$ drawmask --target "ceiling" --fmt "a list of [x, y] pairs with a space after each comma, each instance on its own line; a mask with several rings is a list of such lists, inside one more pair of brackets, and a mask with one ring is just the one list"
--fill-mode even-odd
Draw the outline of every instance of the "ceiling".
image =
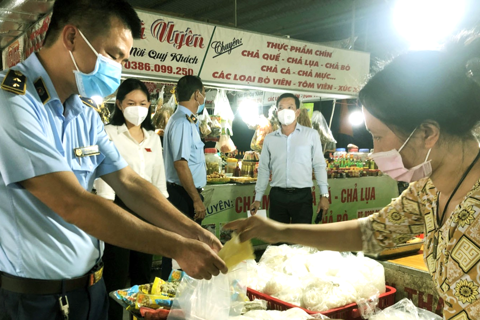
[[[126, 0], [137, 8], [221, 25], [225, 25], [262, 33], [289, 37], [312, 42], [330, 42], [331, 45], [371, 52], [374, 57], [385, 58], [405, 49], [405, 44], [395, 32], [391, 22], [391, 12], [394, 0], [205, 0]], [[4, 48], [52, 7], [54, 0], [0, 0], [0, 49]], [[467, 10], [464, 20], [458, 28], [470, 28], [478, 24], [480, 17], [480, 0], [466, 0]]]

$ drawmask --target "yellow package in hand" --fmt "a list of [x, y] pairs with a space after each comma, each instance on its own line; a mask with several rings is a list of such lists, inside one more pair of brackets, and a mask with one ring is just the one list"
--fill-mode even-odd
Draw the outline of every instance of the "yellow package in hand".
[[228, 268], [231, 269], [241, 262], [245, 260], [251, 259], [255, 259], [254, 253], [251, 241], [246, 241], [241, 243], [239, 239], [239, 235], [233, 232], [231, 240], [228, 241], [218, 253], [219, 257], [223, 260]]

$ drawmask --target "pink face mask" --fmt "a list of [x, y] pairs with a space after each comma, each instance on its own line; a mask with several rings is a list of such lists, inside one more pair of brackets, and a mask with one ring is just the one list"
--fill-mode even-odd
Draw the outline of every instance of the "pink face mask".
[[427, 161], [431, 150], [430, 148], [424, 162], [412, 168], [408, 169], [404, 166], [400, 152], [408, 142], [414, 133], [416, 128], [410, 135], [398, 151], [395, 149], [385, 152], [372, 153], [370, 156], [375, 162], [380, 170], [394, 179], [398, 181], [406, 182], [410, 183], [430, 176], [432, 172], [431, 161]]

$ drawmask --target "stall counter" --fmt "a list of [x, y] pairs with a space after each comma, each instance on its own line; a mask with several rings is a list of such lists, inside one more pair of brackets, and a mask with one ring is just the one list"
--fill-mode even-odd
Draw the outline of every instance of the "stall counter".
[[[331, 207], [323, 216], [322, 223], [329, 223], [350, 220], [368, 216], [378, 211], [399, 195], [396, 181], [387, 176], [350, 178], [340, 179], [328, 179]], [[207, 210], [206, 217], [201, 224], [217, 236], [221, 241], [229, 240], [230, 234], [222, 230], [225, 223], [238, 219], [247, 217], [247, 212], [254, 201], [255, 184], [218, 184], [206, 186], [203, 191], [204, 201]], [[316, 212], [318, 204], [319, 193], [318, 186], [313, 186], [312, 191], [313, 198], [312, 209]], [[262, 200], [262, 209], [269, 209], [270, 201], [269, 197], [270, 187], [268, 187]], [[254, 242], [255, 246], [261, 242]]]
[[385, 267], [385, 276], [386, 284], [396, 288], [395, 303], [404, 298], [410, 299], [418, 307], [434, 312], [442, 317], [443, 305], [443, 301], [439, 296], [423, 259], [423, 254], [420, 250], [419, 253], [412, 255], [384, 261], [378, 261]]

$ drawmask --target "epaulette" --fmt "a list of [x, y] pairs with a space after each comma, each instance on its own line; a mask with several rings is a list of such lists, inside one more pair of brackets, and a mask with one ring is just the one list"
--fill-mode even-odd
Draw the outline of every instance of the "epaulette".
[[27, 82], [26, 76], [25, 76], [19, 71], [10, 69], [7, 73], [0, 87], [4, 90], [19, 95], [25, 95], [26, 91], [26, 80]]
[[197, 120], [197, 118], [193, 113], [192, 115], [188, 116], [190, 115], [186, 115], [187, 120], [191, 123], [196, 124]]
[[92, 108], [96, 111], [99, 112], [101, 112], [98, 106], [95, 102], [95, 101], [89, 98], [83, 97], [80, 96], [80, 98], [85, 105]]

